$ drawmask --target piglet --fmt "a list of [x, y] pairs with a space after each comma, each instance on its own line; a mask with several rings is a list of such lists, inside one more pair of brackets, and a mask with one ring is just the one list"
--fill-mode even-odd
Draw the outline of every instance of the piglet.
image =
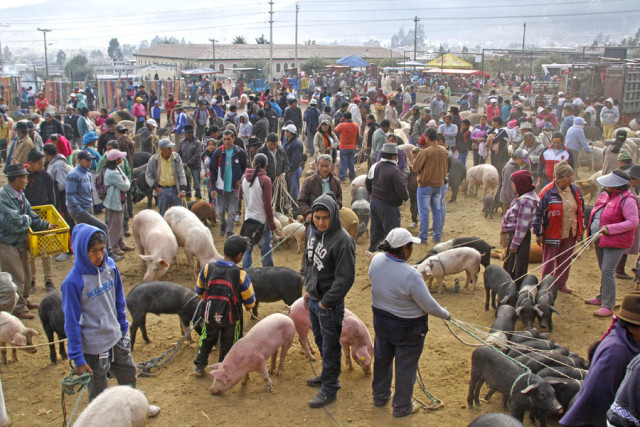
[[169, 226], [159, 213], [150, 209], [146, 209], [135, 215], [132, 224], [134, 238], [142, 260], [142, 268], [147, 262], [147, 268], [142, 281], [148, 282], [160, 279], [166, 274], [170, 266], [174, 261], [177, 253], [178, 245], [175, 237]]
[[539, 284], [536, 299], [535, 309], [539, 322], [541, 328], [547, 328], [551, 333], [553, 330], [552, 315], [553, 313], [560, 314], [554, 306], [557, 295], [557, 287], [555, 283], [556, 279], [551, 275], [546, 275]]
[[352, 358], [363, 371], [364, 375], [370, 375], [372, 359], [374, 353], [374, 349], [371, 337], [365, 325], [354, 313], [347, 309], [345, 310], [340, 341], [344, 354], [347, 367], [351, 370], [353, 369]]
[[145, 424], [149, 415], [149, 404], [144, 394], [140, 391], [127, 386], [117, 386], [108, 388], [92, 401], [82, 412], [74, 424], [74, 427], [130, 426], [131, 427], [143, 427]]
[[441, 286], [445, 289], [443, 282], [445, 276], [460, 273], [465, 271], [467, 276], [464, 288], [468, 288], [470, 281], [472, 284], [472, 289], [475, 290], [479, 270], [481, 261], [481, 254], [473, 248], [459, 247], [431, 256], [426, 259], [415, 268], [422, 274], [427, 282], [429, 289], [431, 289], [431, 284], [435, 278], [437, 280], [436, 287]]
[[[37, 336], [40, 334], [34, 329], [30, 328], [26, 328], [18, 318], [6, 312], [0, 312], [0, 347], [11, 346], [13, 347], [32, 346], [32, 336]], [[7, 364], [7, 350], [3, 348], [2, 351], [2, 358], [3, 364]], [[17, 352], [14, 347], [12, 350], [12, 362], [18, 362]], [[37, 352], [37, 348], [25, 348], [24, 351], [32, 354]]]
[[516, 304], [516, 313], [523, 323], [526, 330], [528, 330], [533, 328], [534, 321], [536, 317], [536, 313], [535, 302], [538, 289], [537, 286], [538, 281], [536, 277], [532, 275], [527, 275], [523, 280], [518, 294], [518, 298]]
[[487, 341], [487, 343], [491, 344], [503, 351], [508, 348], [508, 341], [509, 333], [513, 331], [515, 327], [517, 316], [513, 307], [509, 305], [499, 305], [496, 311], [496, 318], [491, 328]]
[[212, 205], [207, 202], [203, 201], [197, 201], [193, 202], [188, 203], [189, 210], [195, 214], [203, 223], [207, 227], [207, 221], [210, 221], [212, 225], [216, 225], [216, 214], [214, 209]]
[[[273, 392], [273, 383], [268, 374], [275, 372], [278, 377], [283, 370], [287, 352], [292, 343], [295, 333], [295, 326], [293, 320], [283, 314], [275, 313], [258, 322], [245, 336], [237, 341], [221, 363], [217, 363], [211, 366], [213, 369], [210, 373], [214, 379], [212, 385], [209, 390], [211, 394], [219, 394], [231, 388], [244, 377], [244, 384], [248, 379], [249, 372], [257, 371], [266, 383], [268, 391]], [[278, 371], [275, 370], [278, 350], [280, 348], [280, 357]], [[268, 371], [266, 361], [271, 356], [271, 366]]]
[[301, 253], [304, 249], [305, 245], [306, 233], [306, 227], [302, 224], [297, 222], [293, 222], [293, 223], [286, 225], [282, 230], [281, 234], [283, 239], [294, 233], [284, 245], [291, 241], [291, 239], [295, 239], [297, 243], [297, 253]]

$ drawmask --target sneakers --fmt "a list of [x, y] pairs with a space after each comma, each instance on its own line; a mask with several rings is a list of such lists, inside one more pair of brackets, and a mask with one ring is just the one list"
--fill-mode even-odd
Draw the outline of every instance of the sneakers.
[[129, 230], [125, 230], [123, 233], [125, 237], [130, 237], [131, 235], [130, 231]]
[[123, 256], [124, 254], [124, 252], [119, 248], [117, 248], [112, 250], [112, 254], [119, 255], [119, 256]]
[[226, 226], [225, 228], [221, 227], [219, 233], [220, 236], [224, 236], [226, 232]]
[[420, 407], [417, 403], [413, 402], [412, 405], [409, 410], [401, 411], [396, 411], [394, 408], [393, 415], [394, 417], [398, 418], [406, 416], [412, 414], [417, 413], [420, 408]]
[[321, 380], [321, 376], [315, 376], [317, 377], [312, 377], [307, 379], [307, 385], [313, 387], [321, 387], [322, 383]]
[[48, 293], [54, 292], [57, 290], [51, 281], [47, 281], [45, 284], [45, 288]]
[[240, 214], [236, 214], [235, 219], [235, 223], [239, 223], [241, 222], [241, 218]]
[[55, 257], [55, 260], [59, 262], [68, 260], [69, 259], [73, 257], [74, 256], [70, 253], [62, 253]]
[[615, 278], [626, 280], [630, 280], [634, 278], [633, 277], [627, 274], [624, 271], [620, 273], [618, 272], [615, 273]]
[[336, 396], [329, 396], [323, 393], [319, 393], [307, 403], [312, 408], [320, 408], [329, 404], [335, 401], [336, 400]]
[[134, 250], [134, 248], [126, 245], [125, 245], [120, 248], [121, 250], [126, 252]]
[[601, 300], [596, 297], [588, 300], [583, 301], [586, 303], [584, 304], [593, 305], [601, 305]]
[[36, 291], [35, 285], [35, 281], [31, 281], [30, 289], [30, 293], [35, 293]]
[[110, 253], [109, 256], [114, 262], [118, 262], [125, 258], [124, 257], [115, 253]]
[[603, 307], [593, 313], [595, 317], [611, 317], [613, 314], [612, 310], [609, 309], [605, 307]]
[[148, 417], [151, 418], [155, 417], [156, 416], [160, 413], [161, 408], [159, 406], [153, 405], [149, 405], [148, 412]]
[[198, 377], [202, 377], [204, 374], [204, 366], [195, 366], [194, 371], [194, 375]]

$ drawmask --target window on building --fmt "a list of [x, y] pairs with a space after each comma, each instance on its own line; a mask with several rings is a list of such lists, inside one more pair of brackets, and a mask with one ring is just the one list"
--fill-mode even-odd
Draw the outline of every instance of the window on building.
[[295, 66], [296, 68], [295, 63], [292, 62], [291, 64], [291, 68], [295, 68]]
[[281, 66], [280, 63], [276, 63], [276, 71], [278, 74], [281, 70]]
[[224, 73], [224, 64], [220, 64], [219, 69], [220, 72], [223, 73]]
[[237, 68], [237, 64], [234, 63], [232, 66], [234, 69]]
[[286, 63], [284, 63], [284, 69], [285, 71], [288, 70], [288, 64]]

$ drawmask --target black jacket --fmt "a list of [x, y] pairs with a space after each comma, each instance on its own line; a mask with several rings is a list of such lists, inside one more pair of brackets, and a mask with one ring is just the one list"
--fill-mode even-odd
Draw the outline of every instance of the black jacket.
[[306, 251], [304, 257], [306, 290], [312, 299], [320, 301], [322, 305], [330, 309], [335, 307], [344, 302], [344, 298], [353, 284], [355, 277], [355, 242], [341, 225], [338, 205], [331, 193], [325, 193], [316, 199], [312, 206], [312, 213], [319, 208], [330, 211], [330, 224], [328, 230], [324, 232], [318, 231], [312, 222], [308, 228]]
[[267, 156], [268, 160], [266, 171], [267, 176], [273, 181], [274, 181], [276, 177], [283, 173], [289, 172], [289, 163], [287, 155], [284, 149], [279, 145], [277, 146], [276, 151], [276, 161], [277, 165], [274, 165], [273, 158], [268, 149], [265, 143], [257, 151], [258, 153], [262, 153]]
[[253, 134], [260, 142], [264, 143], [266, 139], [267, 135], [269, 131], [269, 123], [268, 118], [264, 117], [256, 121], [253, 127]]
[[406, 183], [402, 176], [402, 172], [397, 165], [388, 161], [381, 160], [377, 163], [373, 172], [373, 178], [366, 177], [365, 184], [367, 189], [371, 195], [371, 198], [390, 206], [397, 207], [401, 206], [403, 202], [409, 199], [409, 195]]
[[64, 135], [63, 125], [58, 120], [52, 119], [49, 123], [45, 120], [40, 123], [40, 135], [44, 144], [47, 142], [52, 134]]
[[31, 172], [28, 176], [28, 180], [26, 188], [24, 190], [24, 194], [31, 205], [32, 206], [38, 206], [50, 204], [56, 206], [56, 190], [54, 181], [50, 174], [44, 170], [38, 173]]

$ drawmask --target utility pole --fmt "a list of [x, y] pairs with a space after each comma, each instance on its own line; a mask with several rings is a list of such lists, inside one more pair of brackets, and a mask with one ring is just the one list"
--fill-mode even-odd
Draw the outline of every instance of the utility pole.
[[299, 73], [298, 64], [298, 17], [300, 5], [298, 4], [300, 3], [296, 3], [296, 10], [295, 31], [295, 58], [296, 72]]
[[523, 53], [525, 49], [525, 45], [526, 27], [526, 22], [524, 22], [523, 25], [523, 35], [522, 48]]
[[48, 68], [47, 46], [46, 33], [53, 31], [50, 29], [45, 29], [37, 28], [37, 30], [43, 32], [44, 41], [44, 45], [45, 65], [45, 77], [47, 81], [49, 79]]
[[270, 8], [269, 15], [270, 13], [270, 18], [269, 22], [270, 26], [270, 48], [269, 67], [269, 71], [268, 75], [271, 80], [273, 73], [273, 64], [272, 66], [273, 60], [273, 22], [274, 24], [273, 17], [273, 7], [274, 1], [272, 0], [270, 1], [269, 2]]
[[415, 16], [414, 21], [414, 51], [413, 60], [416, 61], [417, 45], [417, 25], [420, 20], [417, 16]]
[[216, 65], [215, 44], [217, 40], [216, 40], [213, 38], [209, 38], [210, 39], [208, 40], [212, 42], [212, 53], [213, 63], [213, 67], [214, 71], [216, 69]]

